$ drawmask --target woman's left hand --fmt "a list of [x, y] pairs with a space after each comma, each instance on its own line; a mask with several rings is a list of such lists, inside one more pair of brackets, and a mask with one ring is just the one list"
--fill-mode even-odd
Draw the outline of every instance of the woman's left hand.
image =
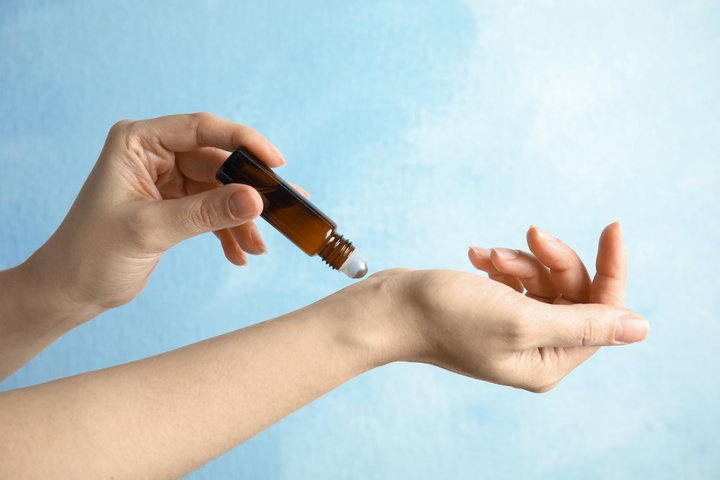
[[605, 229], [600, 238], [597, 260], [597, 274], [592, 282], [577, 254], [565, 244], [534, 227], [527, 233], [532, 254], [513, 250], [470, 248], [470, 259], [476, 267], [489, 273], [491, 279], [472, 273], [447, 270], [416, 270], [398, 269], [379, 272], [329, 297], [327, 301], [338, 300], [336, 311], [345, 317], [343, 325], [360, 338], [370, 365], [375, 366], [395, 361], [411, 361], [429, 363], [470, 377], [538, 392], [548, 391], [596, 351], [599, 346], [622, 345], [642, 341], [649, 333], [649, 324], [640, 314], [624, 308], [626, 273], [626, 254], [619, 224], [612, 224]]
[[[490, 278], [506, 285], [540, 302], [567, 305], [593, 303], [624, 308], [627, 273], [627, 254], [620, 222], [615, 222], [604, 229], [600, 237], [596, 262], [596, 275], [592, 281], [584, 264], [575, 251], [563, 242], [540, 228], [533, 226], [527, 231], [527, 243], [531, 253], [507, 248], [495, 248], [491, 249], [471, 247], [469, 253], [470, 262], [477, 268], [486, 272]], [[599, 347], [589, 347], [564, 348], [561, 355], [572, 357], [579, 364], [594, 354]], [[541, 349], [537, 354], [542, 358], [551, 358], [559, 353], [557, 349]], [[587, 336], [592, 338], [592, 331]]]

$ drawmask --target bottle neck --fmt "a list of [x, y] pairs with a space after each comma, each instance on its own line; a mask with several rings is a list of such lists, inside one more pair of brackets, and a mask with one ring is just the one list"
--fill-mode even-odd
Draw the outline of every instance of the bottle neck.
[[325, 243], [318, 253], [322, 260], [335, 270], [339, 270], [348, 257], [355, 249], [351, 242], [346, 239], [341, 235], [337, 234], [333, 231], [327, 239]]

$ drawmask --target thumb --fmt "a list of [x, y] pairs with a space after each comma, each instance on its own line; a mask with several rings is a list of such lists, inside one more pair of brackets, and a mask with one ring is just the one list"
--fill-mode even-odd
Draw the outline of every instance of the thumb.
[[149, 218], [154, 233], [163, 250], [167, 250], [174, 245], [184, 240], [203, 233], [233, 227], [250, 221], [258, 216], [263, 210], [263, 201], [258, 192], [250, 186], [238, 184], [230, 184], [181, 198], [154, 202], [147, 207], [146, 218]]
[[539, 302], [535, 302], [533, 316], [530, 320], [541, 331], [537, 336], [537, 346], [569, 347], [619, 345], [637, 342], [645, 339], [649, 332], [649, 324], [644, 318], [632, 310], [599, 304], [552, 305]]

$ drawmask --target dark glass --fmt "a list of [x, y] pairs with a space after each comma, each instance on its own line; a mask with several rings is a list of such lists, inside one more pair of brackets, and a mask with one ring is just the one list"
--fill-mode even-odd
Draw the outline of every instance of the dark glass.
[[335, 269], [339, 269], [354, 249], [353, 245], [335, 231], [337, 225], [314, 205], [245, 148], [241, 147], [232, 153], [217, 173], [217, 179], [224, 184], [235, 183], [250, 185], [260, 193], [264, 203], [264, 207], [261, 216], [308, 255], [320, 255], [323, 260]]

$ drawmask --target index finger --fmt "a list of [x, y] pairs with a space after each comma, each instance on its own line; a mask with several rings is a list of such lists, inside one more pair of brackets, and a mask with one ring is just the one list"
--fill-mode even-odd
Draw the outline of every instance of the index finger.
[[185, 152], [204, 147], [214, 147], [230, 152], [241, 146], [245, 147], [253, 153], [270, 167], [276, 167], [285, 164], [284, 159], [278, 150], [263, 135], [251, 128], [205, 112], [199, 113], [173, 115], [138, 121], [137, 125], [140, 129], [140, 134], [149, 143], [156, 143], [164, 149], [176, 152]]

